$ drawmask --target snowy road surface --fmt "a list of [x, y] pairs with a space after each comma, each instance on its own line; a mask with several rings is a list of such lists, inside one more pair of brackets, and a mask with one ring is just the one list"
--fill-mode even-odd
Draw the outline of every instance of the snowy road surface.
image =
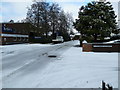
[[[69, 41], [71, 42], [67, 42], [60, 44], [53, 45], [47, 44], [46, 45], [40, 44], [27, 44], [11, 45], [1, 46], [0, 49], [2, 49], [1, 53], [2, 55], [2, 71], [3, 69], [2, 76], [2, 84], [3, 88], [97, 88], [101, 87], [101, 81], [103, 80], [110, 84], [117, 89], [118, 85], [118, 53], [100, 53], [86, 52], [82, 52], [82, 49], [79, 47], [73, 47], [78, 44], [78, 41]], [[58, 57], [53, 58], [47, 57], [50, 55], [55, 55]]]

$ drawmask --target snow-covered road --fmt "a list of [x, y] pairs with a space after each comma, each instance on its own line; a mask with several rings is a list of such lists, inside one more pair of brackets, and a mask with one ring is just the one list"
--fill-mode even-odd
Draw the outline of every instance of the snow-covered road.
[[[3, 70], [2, 74], [3, 82], [2, 81], [3, 88], [97, 88], [101, 87], [101, 81], [103, 80], [111, 85], [116, 88], [118, 87], [118, 53], [100, 53], [86, 52], [82, 52], [82, 49], [79, 47], [73, 47], [79, 43], [78, 41], [69, 41], [71, 42], [67, 42], [60, 44], [53, 45], [51, 44], [45, 44], [47, 45], [39, 44], [27, 44], [13, 45], [1, 46], [0, 49], [2, 49], [2, 70]], [[58, 56], [56, 58], [52, 58], [48, 57], [50, 55], [54, 55]]]
[[[48, 64], [51, 62], [49, 57], [47, 56], [51, 55], [55, 55], [58, 57], [55, 59], [59, 59], [61, 54], [69, 48], [75, 44], [72, 42], [65, 42], [65, 43], [53, 45], [48, 44], [44, 45], [40, 44], [29, 44], [13, 45], [3, 46], [1, 47], [2, 51], [1, 54], [2, 52], [2, 73], [3, 83], [3, 87], [17, 87], [17, 85], [15, 86], [14, 86], [16, 82], [20, 82], [20, 80], [16, 80], [19, 78], [21, 79], [25, 76], [24, 75], [28, 75], [29, 79], [31, 78], [29, 74], [29, 72], [31, 72], [36, 74], [41, 72], [47, 65]], [[21, 86], [19, 87], [24, 87], [23, 85], [18, 84], [18, 87]], [[23, 74], [22, 76], [18, 76], [21, 75], [18, 73], [22, 73]], [[34, 76], [34, 74], [33, 75], [32, 73], [32, 79]], [[9, 81], [11, 82], [15, 82], [13, 83], [9, 83]], [[29, 84], [27, 85], [31, 87]], [[25, 88], [27, 86], [26, 84]], [[38, 69], [39, 71], [36, 70]], [[14, 79], [15, 77], [16, 79]]]

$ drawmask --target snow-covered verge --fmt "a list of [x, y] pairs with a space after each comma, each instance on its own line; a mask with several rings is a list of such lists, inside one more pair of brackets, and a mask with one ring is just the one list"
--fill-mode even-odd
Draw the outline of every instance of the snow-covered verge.
[[[101, 84], [102, 80], [111, 85], [115, 88], [118, 88], [118, 53], [100, 53], [86, 52], [82, 52], [82, 48], [78, 47], [72, 47], [61, 56], [61, 59], [59, 59], [52, 63], [45, 69], [41, 75], [41, 77], [44, 77], [44, 79], [41, 78], [37, 79], [41, 82], [37, 85], [37, 87], [48, 88], [84, 88], [98, 88], [102, 86]], [[55, 60], [54, 58], [53, 60]]]

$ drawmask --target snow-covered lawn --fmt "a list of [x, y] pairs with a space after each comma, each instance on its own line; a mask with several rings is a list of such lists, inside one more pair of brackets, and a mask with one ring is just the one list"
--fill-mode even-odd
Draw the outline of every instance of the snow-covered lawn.
[[[97, 88], [101, 87], [101, 81], [103, 80], [111, 85], [115, 88], [119, 87], [118, 86], [118, 54], [116, 53], [100, 53], [86, 52], [82, 52], [82, 48], [72, 47], [61, 56], [61, 59], [59, 59], [49, 65], [48, 68], [45, 69], [41, 77], [43, 76], [46, 79], [40, 79], [41, 84], [40, 82], [38, 86], [39, 87], [51, 87], [70, 88]], [[45, 73], [46, 71], [46, 75]]]
[[[62, 54], [62, 55], [57, 58], [53, 58], [49, 59], [52, 61], [41, 71], [36, 73], [33, 73], [29, 74], [29, 77], [25, 75], [23, 75], [23, 78], [18, 77], [20, 78], [17, 80], [22, 80], [21, 79], [25, 82], [27, 82], [26, 85], [23, 83], [24, 86], [23, 87], [44, 88], [97, 88], [101, 87], [101, 81], [103, 80], [111, 85], [115, 88], [119, 87], [118, 86], [118, 53], [102, 53], [86, 52], [82, 52], [82, 48], [80, 47], [75, 47], [73, 46]], [[10, 46], [1, 46], [0, 48], [5, 49], [2, 51], [3, 55], [7, 55], [3, 53], [12, 52], [10, 51], [16, 52], [14, 51], [20, 52], [23, 50], [29, 50], [33, 48], [37, 48], [35, 49], [42, 47], [47, 46], [51, 47], [56, 45], [49, 45], [33, 44], [27, 45], [29, 44], [23, 44], [23, 48], [22, 45], [11, 45], [11, 49], [6, 48]], [[78, 44], [77, 40], [76, 42], [75, 40], [75, 45]], [[17, 87], [22, 86], [16, 84]], [[17, 81], [17, 83], [21, 83], [18, 81]], [[28, 80], [29, 81], [24, 81], [24, 80]], [[37, 71], [39, 71], [38, 69]], [[8, 52], [5, 52], [6, 51]]]

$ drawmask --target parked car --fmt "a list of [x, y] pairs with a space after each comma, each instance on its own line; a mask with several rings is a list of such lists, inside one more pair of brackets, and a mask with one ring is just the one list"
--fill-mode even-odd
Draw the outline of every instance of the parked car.
[[57, 36], [55, 40], [54, 38], [52, 41], [54, 43], [60, 43], [64, 42], [64, 40], [62, 36]]

